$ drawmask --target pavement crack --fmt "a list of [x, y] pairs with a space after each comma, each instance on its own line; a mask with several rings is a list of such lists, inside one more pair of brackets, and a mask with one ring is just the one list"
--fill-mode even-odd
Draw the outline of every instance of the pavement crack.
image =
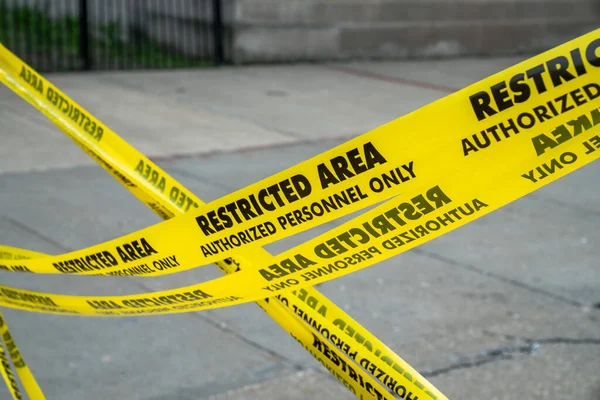
[[[302, 134], [286, 130], [279, 127], [268, 125], [254, 118], [236, 113], [226, 111], [218, 107], [214, 107], [204, 104], [200, 104], [195, 102], [192, 106], [196, 109], [201, 109], [206, 112], [214, 114], [222, 118], [226, 118], [237, 121], [242, 123], [251, 124], [265, 130], [273, 133], [277, 133], [285, 137], [294, 139], [303, 138]], [[99, 81], [103, 82], [108, 81], [116, 82], [118, 86], [124, 86], [136, 92], [141, 93], [146, 96], [159, 97], [164, 97], [164, 93], [159, 93], [148, 90], [141, 84], [135, 84], [128, 81], [110, 76], [106, 75]], [[174, 105], [178, 105], [183, 104], [189, 107], [190, 99], [181, 95], [182, 91], [176, 90], [175, 94], [171, 93], [169, 99]]]
[[424, 377], [429, 378], [447, 374], [454, 371], [462, 369], [476, 368], [493, 362], [505, 360], [512, 360], [517, 355], [529, 356], [533, 355], [540, 350], [542, 345], [555, 345], [559, 344], [574, 345], [600, 345], [600, 338], [577, 338], [559, 337], [541, 338], [535, 339], [519, 338], [515, 336], [507, 335], [499, 335], [488, 332], [483, 332], [491, 336], [500, 336], [503, 338], [512, 340], [519, 339], [525, 342], [524, 344], [506, 346], [488, 349], [470, 357], [462, 357], [459, 362], [442, 368], [421, 372]]
[[585, 217], [589, 217], [591, 215], [598, 217], [600, 217], [600, 212], [584, 207], [576, 205], [556, 199], [546, 197], [537, 193], [530, 193], [528, 196], [533, 199], [557, 206], [570, 209], [576, 212], [581, 214]]
[[295, 370], [300, 371], [305, 369], [303, 366], [267, 347], [250, 339], [230, 328], [225, 324], [217, 321], [207, 316], [200, 313], [194, 313], [193, 315], [224, 333], [231, 335], [237, 339], [259, 351], [267, 354], [271, 357], [281, 362], [290, 366]]
[[[190, 313], [191, 316], [198, 318], [224, 333], [228, 334], [259, 351], [266, 354], [282, 363], [292, 367], [295, 371], [305, 371], [305, 367], [261, 344], [251, 340], [220, 322], [216, 321], [205, 315], [198, 313]], [[74, 250], [64, 245], [18, 221], [3, 215], [0, 217], [12, 225], [36, 237], [53, 245], [66, 252]], [[146, 293], [155, 291], [142, 283], [135, 282], [136, 286]]]
[[201, 151], [186, 153], [173, 153], [162, 155], [150, 155], [149, 158], [154, 162], [170, 162], [179, 160], [192, 158], [197, 159], [208, 158], [212, 158], [225, 155], [235, 155], [254, 152], [277, 150], [298, 146], [316, 145], [331, 141], [333, 147], [350, 140], [361, 134], [361, 133], [333, 136], [322, 138], [304, 138], [283, 142], [277, 142], [266, 144], [253, 145], [227, 149], [216, 149], [209, 151]]
[[38, 231], [20, 222], [4, 215], [0, 217], [9, 223], [9, 224], [13, 225], [37, 238], [55, 246], [60, 249], [66, 252], [74, 251], [72, 249], [60, 243]]
[[[224, 333], [232, 336], [238, 340], [248, 345], [258, 351], [264, 353], [278, 361], [293, 368], [295, 371], [303, 371], [307, 368], [282, 355], [277, 352], [250, 339], [230, 328], [224, 323], [215, 320], [204, 314], [207, 313], [194, 312], [187, 314], [191, 317], [194, 317], [199, 319]], [[139, 282], [135, 282], [135, 285], [142, 289], [146, 293], [153, 292], [154, 290]]]
[[422, 89], [426, 89], [444, 93], [453, 93], [459, 90], [459, 89], [440, 84], [405, 78], [381, 74], [358, 68], [352, 67], [345, 65], [339, 65], [329, 64], [322, 67], [330, 70], [337, 71], [363, 78], [398, 84], [406, 86], [410, 86]]
[[493, 362], [503, 360], [508, 360], [512, 359], [512, 355], [503, 355], [499, 357], [476, 360], [472, 360], [462, 361], [458, 363], [442, 368], [429, 371], [422, 371], [421, 375], [426, 378], [430, 378], [435, 377], [449, 373], [457, 370], [464, 369], [474, 368]]
[[172, 175], [176, 174], [193, 180], [208, 186], [214, 186], [220, 189], [226, 190], [228, 194], [234, 190], [229, 186], [225, 185], [219, 181], [208, 178], [186, 171], [177, 167], [170, 167], [169, 170], [173, 172]]
[[587, 344], [600, 345], [600, 338], [578, 338], [560, 337], [538, 338], [537, 339], [504, 334], [500, 334], [485, 330], [483, 332], [484, 335], [492, 337], [499, 337], [506, 340], [515, 341], [520, 341], [524, 342], [528, 344]]
[[478, 267], [443, 256], [434, 252], [424, 250], [416, 248], [416, 249], [411, 250], [416, 254], [431, 258], [445, 263], [452, 266], [468, 270], [511, 285], [528, 291], [534, 293], [542, 295], [564, 303], [578, 307], [585, 306], [580, 302], [576, 301], [558, 294], [547, 291], [527, 284], [514, 279], [502, 276], [489, 271], [484, 270]]

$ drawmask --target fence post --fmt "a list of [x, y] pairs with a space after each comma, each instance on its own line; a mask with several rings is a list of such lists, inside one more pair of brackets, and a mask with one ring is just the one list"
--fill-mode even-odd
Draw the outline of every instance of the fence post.
[[79, 28], [80, 26], [79, 35], [79, 44], [80, 56], [84, 70], [91, 70], [91, 63], [89, 47], [88, 15], [88, 4], [87, 0], [80, 0], [79, 5]]
[[214, 63], [218, 65], [222, 64], [224, 60], [223, 35], [222, 7], [222, 0], [212, 0], [213, 18], [213, 27], [214, 59]]

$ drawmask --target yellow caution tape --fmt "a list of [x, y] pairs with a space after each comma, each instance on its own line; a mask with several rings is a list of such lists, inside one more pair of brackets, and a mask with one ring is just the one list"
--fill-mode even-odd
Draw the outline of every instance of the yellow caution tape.
[[[311, 329], [309, 325], [303, 323], [299, 325], [300, 329], [289, 329], [296, 326], [296, 317], [284, 307], [278, 307], [267, 312], [317, 360], [348, 389], [359, 398], [388, 399], [396, 398], [393, 391], [388, 389], [358, 365], [341, 350], [349, 351], [347, 349], [339, 349], [326, 338]], [[410, 380], [402, 379], [399, 384], [404, 389], [404, 398], [418, 398], [411, 392], [407, 392], [405, 385], [416, 386]], [[427, 382], [423, 381], [435, 392], [428, 392], [429, 396], [424, 398], [436, 398], [434, 393], [440, 393]], [[416, 387], [417, 393], [427, 391], [427, 386]], [[268, 305], [277, 299], [266, 299]], [[447, 399], [441, 393], [439, 398]]]
[[[242, 277], [227, 276], [203, 287], [212, 297], [231, 298], [225, 303], [233, 304], [233, 297], [247, 300], [273, 293], [273, 284], [288, 284], [301, 275], [290, 276], [290, 271], [311, 264], [327, 265], [338, 248], [354, 248], [353, 240], [380, 242], [388, 237], [391, 229], [418, 227], [419, 231], [409, 232], [403, 243], [422, 235], [430, 238], [462, 224], [438, 215], [447, 222], [432, 233], [413, 221], [465, 203], [489, 212], [597, 158], [596, 144], [598, 115], [600, 45], [599, 30], [588, 34], [508, 69], [291, 168], [199, 208], [186, 192], [140, 161], [134, 162], [118, 155], [123, 143], [91, 119], [89, 114], [70, 101], [57, 89], [5, 50], [0, 53], [1, 80], [40, 109], [57, 111], [65, 117], [55, 122], [81, 140], [95, 141], [109, 156], [98, 159], [112, 166], [120, 165], [126, 173], [117, 174], [125, 185], [134, 185], [132, 176], [142, 174], [146, 188], [156, 187], [167, 200], [184, 209], [194, 208], [190, 213], [105, 243], [63, 255], [6, 264], [7, 269], [45, 273], [132, 274], [144, 276], [165, 274], [215, 262], [243, 249], [267, 244], [402, 193], [402, 199], [385, 205], [388, 215], [371, 222], [362, 217], [349, 224], [357, 229], [347, 243], [324, 244], [307, 252], [289, 268], [280, 265], [272, 270], [243, 271], [251, 281], [240, 285]], [[380, 260], [390, 255], [379, 243], [360, 257]], [[503, 195], [484, 198], [479, 188], [491, 182]], [[267, 260], [257, 268], [276, 263]], [[144, 202], [154, 203], [147, 195]], [[329, 278], [341, 275], [335, 272]]]
[[9, 360], [10, 358], [20, 380], [30, 400], [46, 400], [30, 370], [19, 351], [1, 312], [0, 314], [0, 362], [2, 365], [2, 375], [10, 392], [15, 400], [19, 400], [23, 399], [16, 378], [13, 373]]
[[[446, 398], [415, 370], [378, 339], [316, 290], [311, 288], [301, 290], [298, 296], [280, 301], [275, 298], [257, 302], [260, 306], [346, 386], [361, 398], [379, 397], [387, 390], [404, 398], [420, 398], [442, 399]], [[174, 203], [165, 202], [160, 196], [160, 188], [155, 186], [150, 188], [151, 203], [146, 203], [156, 212], [164, 217], [185, 212]], [[0, 246], [0, 260], [19, 260], [46, 257], [46, 255], [27, 250]], [[119, 153], [125, 152], [153, 170], [158, 172], [182, 191], [183, 187], [124, 141]], [[9, 298], [36, 302], [40, 297], [30, 296], [10, 288], [2, 287], [3, 294]], [[102, 160], [97, 154], [104, 156], [103, 149], [98, 149], [96, 143], [88, 143], [75, 140], [85, 151], [93, 155], [96, 160]], [[241, 265], [232, 258], [216, 264], [225, 272], [233, 274]], [[136, 176], [126, 186], [141, 199], [145, 194], [136, 193], [140, 186], [140, 177]], [[102, 166], [117, 177], [123, 176], [124, 171], [117, 167], [101, 161]], [[187, 197], [196, 204], [202, 204], [201, 200], [188, 193]], [[105, 134], [121, 139], [109, 130], [105, 128]], [[365, 371], [370, 371], [380, 382], [374, 381]], [[59, 116], [48, 115], [55, 121], [60, 120]], [[63, 94], [65, 101], [75, 103], [69, 98]], [[263, 257], [268, 254], [261, 249], [262, 254], [258, 255]], [[44, 113], [51, 114], [47, 108]], [[319, 304], [318, 311], [313, 309]], [[328, 339], [333, 345], [327, 343]], [[99, 122], [94, 123], [101, 126]]]
[[14, 374], [5, 351], [4, 347], [0, 343], [0, 363], [1, 365], [0, 372], [7, 385], [8, 389], [12, 396], [14, 400], [22, 400], [23, 398], [17, 381], [14, 376]]
[[[408, 201], [393, 200], [398, 204], [386, 204], [343, 226], [278, 257], [266, 268], [255, 271], [246, 270], [207, 284], [197, 286], [211, 304], [196, 305], [203, 307], [228, 302], [202, 290], [206, 287], [225, 293], [227, 279], [238, 285], [227, 296], [232, 303], [242, 300], [247, 301], [257, 293], [272, 292], [323, 281], [347, 273], [346, 268], [361, 268], [414, 246], [427, 234], [431, 238], [473, 219], [523, 195], [597, 158], [598, 132], [598, 108], [593, 106], [598, 93], [597, 75], [587, 70], [600, 64], [596, 54], [599, 41], [595, 32], [579, 39], [578, 47], [571, 43], [570, 60], [557, 49], [547, 54], [548, 59], [544, 63], [523, 65], [522, 72], [511, 71], [505, 78], [495, 76], [498, 83], [491, 85], [489, 91], [479, 90], [468, 97], [478, 120], [488, 119], [489, 127], [471, 136], [460, 139], [464, 168], [447, 168], [443, 179], [433, 186], [422, 184], [412, 191]], [[63, 298], [65, 309], [94, 313], [93, 307], [124, 308], [111, 300], [85, 303], [85, 297], [53, 295], [55, 299]], [[121, 248], [125, 257], [115, 248], [123, 262], [134, 255], [152, 261], [154, 247], [140, 238], [137, 243], [125, 242]], [[335, 185], [342, 185], [359, 175], [349, 176], [340, 159], [330, 158], [332, 167], [338, 164], [340, 175], [327, 175], [323, 167], [319, 178], [323, 186], [330, 178], [339, 180]], [[133, 308], [162, 307], [163, 302], [185, 302], [191, 299], [181, 299], [144, 299]], [[196, 222], [205, 235], [220, 208], [211, 208], [216, 213], [197, 216]], [[445, 142], [437, 150], [437, 160], [444, 164], [454, 156], [450, 143]], [[539, 92], [536, 104], [524, 109], [514, 104], [527, 102], [532, 86]], [[9, 270], [27, 270], [34, 262], [6, 263]], [[388, 148], [377, 144], [394, 144], [377, 138], [370, 142], [373, 149]], [[547, 127], [530, 135], [517, 135], [533, 129], [535, 125]], [[203, 250], [206, 259], [219, 253], [206, 246]], [[462, 173], [462, 184], [450, 180], [451, 174]], [[294, 185], [302, 180], [294, 176], [289, 181], [294, 188], [307, 189]], [[370, 190], [377, 192], [376, 180], [368, 179]], [[408, 155], [420, 147], [407, 142]], [[584, 48], [587, 64], [577, 59], [582, 53], [578, 48]], [[346, 154], [346, 167], [351, 165], [352, 149]], [[276, 221], [284, 228], [291, 218]], [[455, 133], [457, 128], [450, 123], [446, 131]], [[386, 160], [392, 159], [380, 150], [375, 151]], [[435, 141], [428, 138], [424, 141], [434, 149]], [[364, 154], [376, 154], [363, 144]], [[433, 166], [424, 164], [422, 170], [432, 172]], [[327, 260], [326, 266], [313, 261], [316, 256], [318, 261]], [[527, 78], [532, 81], [531, 87], [523, 84]], [[111, 259], [101, 252], [98, 259]], [[546, 88], [549, 78], [555, 88]], [[412, 170], [411, 164], [404, 164], [407, 171]], [[242, 280], [247, 290], [240, 290]], [[460, 162], [447, 162], [455, 167]], [[488, 168], [484, 169], [486, 163], [494, 162]], [[505, 112], [515, 106], [512, 114]], [[511, 97], [506, 85], [514, 92]], [[526, 150], [535, 152], [533, 158]], [[274, 283], [263, 287], [265, 281]], [[503, 120], [497, 115], [505, 113]], [[548, 127], [550, 120], [556, 124]], [[512, 164], [502, 166], [507, 160]], [[388, 189], [395, 194], [393, 186]]]
[[[313, 288], [306, 288], [286, 295], [259, 301], [259, 306], [289, 333], [336, 377], [347, 376], [342, 383], [356, 394], [365, 389], [371, 395], [385, 392], [375, 386], [365, 384], [368, 380], [362, 369], [368, 371], [393, 393], [404, 398], [419, 396], [423, 399], [447, 399], [413, 368], [376, 337], [328, 299]], [[42, 305], [36, 307], [32, 304], [26, 306], [8, 301], [0, 304], [23, 310], [72, 315], [79, 315], [68, 310], [62, 311]], [[42, 300], [33, 292], [20, 291], [6, 292], [6, 287], [2, 287], [3, 294], [8, 294], [31, 301], [35, 298]], [[98, 315], [122, 316], [131, 314], [126, 311], [120, 312], [116, 310], [113, 314], [103, 313]], [[148, 312], [140, 311], [134, 315], [149, 315], [155, 312], [149, 309]], [[19, 251], [15, 250], [10, 253], [16, 255]], [[194, 312], [194, 307], [186, 310]], [[300, 320], [294, 319], [294, 313]]]
[[[366, 267], [423, 243], [492, 211], [598, 158], [600, 112], [597, 99], [600, 95], [600, 31], [597, 30], [526, 61], [289, 169], [182, 216], [102, 244], [64, 255], [5, 263], [7, 269], [46, 272], [156, 275], [191, 268], [248, 249], [238, 259], [253, 267], [213, 281], [155, 295], [111, 296], [71, 296], [40, 294], [53, 311], [97, 315], [116, 313], [163, 313], [214, 308], [242, 303], [329, 280]], [[258, 244], [266, 244], [389, 197], [397, 196], [357, 218], [276, 257], [256, 253]], [[5, 72], [2, 79], [18, 92], [21, 81], [30, 81], [36, 96], [23, 95], [39, 107], [49, 107], [46, 94], [52, 87], [39, 77], [35, 78], [17, 62], [12, 63], [4, 51], [0, 63]], [[131, 173], [147, 170], [117, 155], [114, 149], [124, 145], [111, 135], [88, 136], [111, 154], [111, 165], [118, 165]], [[162, 188], [161, 179], [150, 172], [146, 183]], [[71, 106], [61, 101], [62, 109], [71, 114]], [[72, 119], [81, 125], [84, 119]]]

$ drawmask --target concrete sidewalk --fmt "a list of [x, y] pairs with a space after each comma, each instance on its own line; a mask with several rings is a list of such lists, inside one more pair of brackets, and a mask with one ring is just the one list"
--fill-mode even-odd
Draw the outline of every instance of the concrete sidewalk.
[[[322, 285], [318, 288], [372, 331], [452, 399], [527, 399], [572, 398], [596, 400], [600, 394], [600, 245], [600, 164], [595, 163], [478, 221], [381, 264]], [[134, 146], [157, 159], [158, 163], [207, 202], [290, 166], [411, 111], [518, 61], [514, 59], [470, 59], [438, 62], [370, 63], [237, 68], [188, 71], [53, 75], [50, 79]], [[8, 310], [4, 313], [18, 343], [49, 400], [124, 398], [145, 400], [353, 398], [318, 363], [254, 304], [212, 311], [168, 316], [108, 319], [49, 316]], [[59, 253], [95, 244], [155, 223], [159, 219], [89, 159], [37, 111], [2, 86], [0, 100], [0, 243], [51, 253]], [[215, 267], [206, 267], [160, 278], [95, 279], [72, 276], [32, 276], [0, 272], [1, 283], [36, 290], [75, 294], [122, 294], [167, 289], [221, 276]], [[331, 223], [267, 247], [278, 253], [336, 225]], [[0, 387], [0, 399], [8, 398], [8, 392]]]

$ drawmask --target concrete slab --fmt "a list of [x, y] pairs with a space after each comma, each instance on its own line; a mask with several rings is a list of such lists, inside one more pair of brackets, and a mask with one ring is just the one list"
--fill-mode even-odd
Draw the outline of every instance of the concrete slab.
[[340, 63], [330, 64], [334, 67], [343, 72], [367, 79], [386, 81], [400, 85], [410, 85], [427, 89], [450, 92], [461, 89], [484, 78], [518, 63], [527, 57], [516, 57], [511, 57], [488, 59], [490, 58], [461, 58], [446, 60], [433, 59], [429, 60], [419, 60], [400, 62], [364, 62]]
[[[596, 245], [600, 240], [599, 222], [600, 196], [597, 185], [591, 185], [600, 170], [600, 164], [595, 163], [560, 180], [537, 192], [499, 210], [474, 223], [458, 229], [455, 235], [446, 235], [420, 248], [433, 257], [440, 257], [459, 264], [464, 268], [474, 268], [484, 273], [491, 273], [563, 298], [564, 300], [591, 307], [600, 302], [600, 278]], [[574, 200], [580, 192], [587, 200]], [[563, 193], [562, 201], [555, 198], [555, 193]], [[570, 192], [575, 204], [565, 197]]]
[[209, 400], [261, 400], [265, 399], [278, 398], [286, 400], [301, 400], [309, 398], [319, 398], [356, 399], [353, 395], [340, 385], [335, 382], [326, 375], [313, 371], [301, 371], [287, 376], [267, 381], [254, 385], [250, 385], [242, 388], [217, 395], [208, 397]]
[[[415, 251], [318, 287], [420, 371], [432, 374], [432, 383], [446, 375], [440, 372], [506, 346], [506, 335], [533, 338], [596, 339], [600, 330], [597, 312], [590, 308], [578, 308], [562, 298], [577, 301], [577, 294], [592, 298], [597, 285], [593, 259], [598, 256], [595, 246], [582, 255], [568, 247], [548, 246], [547, 235], [557, 235], [553, 241], [567, 234], [555, 228], [568, 221], [578, 229], [585, 230], [592, 244], [595, 239], [594, 221], [578, 217], [577, 212], [529, 197]], [[93, 332], [87, 330], [87, 319], [42, 317], [53, 341], [64, 342], [64, 326], [69, 326], [74, 335], [68, 351], [65, 344], [45, 344], [48, 359], [60, 359], [66, 353], [85, 358], [67, 362], [90, 364], [91, 373], [97, 377], [90, 382], [79, 376], [77, 385], [57, 373], [55, 376], [39, 369], [41, 383], [52, 387], [51, 392], [77, 397], [84, 389], [101, 398], [93, 381], [107, 382], [116, 377], [96, 364], [117, 354], [106, 349], [114, 348], [114, 343], [104, 337], [115, 338], [114, 326], [124, 326], [119, 357], [129, 357], [133, 365], [141, 358], [145, 363], [138, 365], [151, 366], [161, 361], [150, 354], [140, 356], [143, 346], [154, 346], [155, 332], [165, 334], [160, 326], [182, 326], [168, 337], [179, 345], [172, 349], [172, 364], [177, 360], [194, 365], [193, 357], [218, 357], [211, 344], [200, 347], [186, 333], [198, 322], [212, 328], [208, 331], [200, 326], [196, 332], [207, 332], [206, 339], [218, 337], [217, 343], [242, 340], [249, 349], [234, 349], [249, 358], [274, 357], [283, 367], [276, 373], [265, 366], [268, 373], [255, 379], [195, 378], [194, 384], [189, 383], [185, 372], [176, 369], [170, 380], [179, 382], [177, 388], [151, 375], [156, 389], [138, 398], [201, 398], [216, 392], [222, 398], [273, 393], [274, 399], [295, 395], [293, 390], [276, 397], [281, 377], [297, 369], [322, 371], [321, 367], [254, 304], [175, 317], [127, 318], [117, 320], [92, 319]], [[10, 244], [38, 246], [45, 251], [62, 251], [58, 246], [80, 247], [143, 227], [157, 219], [101, 170], [92, 166], [25, 174], [5, 174], [0, 181], [7, 190], [0, 195], [3, 212], [11, 216], [2, 220], [1, 240]], [[164, 162], [163, 166], [192, 190], [210, 200], [334, 145], [333, 141]], [[161, 290], [221, 276], [212, 266], [156, 279], [115, 279], [3, 274], [2, 281], [20, 287], [66, 293], [135, 293], [143, 290]], [[335, 222], [269, 246], [276, 253], [329, 229]], [[39, 316], [31, 313], [11, 312], [12, 324], [22, 328], [37, 323]], [[39, 345], [34, 329], [23, 335], [18, 332], [19, 341], [31, 354]], [[121, 363], [115, 369], [129, 380], [147, 386], [140, 374]], [[575, 258], [582, 266], [578, 274], [564, 274], [563, 263]], [[451, 399], [464, 392], [464, 384], [446, 387]], [[78, 353], [89, 354], [87, 334], [95, 341], [93, 357], [86, 358]], [[116, 396], [133, 384], [121, 383], [109, 392]], [[519, 274], [511, 274], [523, 267], [518, 263], [526, 257], [531, 269]], [[538, 381], [550, 380], [553, 372], [540, 373]], [[536, 248], [549, 251], [547, 257], [536, 257]], [[481, 271], [465, 268], [461, 263], [470, 262]], [[278, 378], [273, 382], [264, 382], [270, 372]], [[308, 385], [300, 385], [300, 393], [310, 393]], [[549, 295], [528, 289], [529, 285], [544, 291]], [[188, 354], [188, 347], [197, 348], [199, 353]], [[579, 180], [577, 174], [561, 181]], [[474, 245], [484, 240], [495, 245]], [[246, 389], [246, 383], [263, 383]], [[29, 362], [36, 365], [41, 362], [37, 357]], [[585, 292], [580, 285], [588, 284], [589, 291]], [[506, 277], [524, 286], [497, 277]], [[575, 369], [586, 377], [587, 371]], [[230, 361], [222, 361], [225, 370]], [[529, 239], [525, 242], [519, 232]]]
[[164, 316], [153, 318], [125, 318], [118, 321], [109, 319], [45, 316], [7, 310], [5, 317], [22, 348], [22, 352], [48, 399], [99, 399], [123, 397], [134, 399], [197, 399], [199, 395], [208, 395], [222, 392], [232, 387], [255, 383], [292, 371], [278, 360], [238, 339], [200, 319], [185, 315]]
[[[56, 398], [66, 399], [120, 397], [143, 399], [197, 398], [197, 394], [209, 395], [230, 389], [232, 384], [241, 386], [258, 382], [296, 369], [292, 362], [275, 357], [258, 347], [250, 351], [252, 344], [205, 316], [189, 314], [148, 318], [130, 318], [114, 319], [43, 316], [8, 309], [5, 314], [10, 327], [34, 373], [49, 399]], [[122, 188], [110, 191], [120, 194], [108, 199], [96, 195], [109, 187], [114, 181], [98, 168], [79, 168], [78, 172], [71, 170], [32, 173], [20, 183], [23, 191], [19, 191], [10, 176], [3, 180], [10, 193], [1, 195], [1, 204], [14, 204], [14, 197], [36, 199], [30, 202], [22, 200], [16, 209], [4, 207], [13, 217], [0, 219], [2, 242], [54, 253], [65, 252], [69, 245], [77, 248], [108, 237], [116, 232], [124, 233], [141, 227], [140, 220], [150, 223], [156, 218]], [[166, 289], [165, 280], [160, 284], [155, 280], [76, 277], [72, 276], [33, 276], [3, 273], [1, 279], [3, 284], [36, 290], [63, 293], [127, 294]], [[47, 193], [60, 190], [67, 199], [78, 198], [83, 206], [79, 207], [64, 200], [47, 205], [51, 212], [44, 215], [40, 206], [49, 197], [35, 196], [35, 192]], [[208, 275], [201, 278], [188, 276], [188, 282], [176, 281], [171, 288], [221, 276], [213, 267]], [[227, 366], [226, 357], [240, 366], [236, 373]], [[191, 356], [187, 361], [178, 355], [185, 345], [191, 347], [183, 351]], [[55, 232], [44, 227], [60, 226]], [[188, 186], [193, 190], [199, 188], [197, 184]], [[63, 182], [70, 182], [70, 188], [64, 186]], [[187, 376], [185, 385], [180, 377]], [[28, 193], [26, 187], [35, 189]]]
[[[318, 286], [327, 295], [439, 386], [451, 398], [564, 398], [570, 395], [593, 399], [598, 389], [600, 311], [596, 306], [600, 275], [597, 270], [600, 206], [597, 179], [599, 165], [593, 164], [507, 207], [417, 249], [370, 268]], [[330, 148], [347, 136], [351, 137], [505, 66], [506, 60], [454, 61], [437, 64], [367, 63], [347, 65], [359, 73], [337, 69], [339, 64], [324, 66], [269, 67], [159, 73], [56, 76], [55, 82], [90, 103], [85, 105], [113, 122], [134, 145], [156, 150], [161, 165], [203, 199], [212, 200]], [[148, 400], [185, 399], [243, 399], [350, 398], [343, 388], [323, 373], [323, 368], [254, 304], [206, 312], [162, 317], [107, 319], [45, 316], [7, 309], [6, 318], [48, 399], [97, 399], [119, 397]], [[87, 166], [86, 156], [27, 105], [14, 102], [0, 90], [2, 157], [0, 168], [0, 243], [53, 253], [84, 247], [155, 223], [159, 219], [97, 166]], [[62, 293], [120, 294], [172, 288], [222, 276], [215, 267], [206, 267], [164, 277], [113, 279], [0, 273], [1, 284]], [[337, 225], [337, 221], [268, 246], [275, 254]], [[161, 101], [183, 108], [180, 114], [159, 111]], [[231, 124], [222, 136], [208, 132], [211, 125]], [[202, 140], [216, 141], [224, 153], [202, 147]], [[252, 133], [242, 138], [230, 133], [237, 124]], [[264, 144], [260, 149], [247, 149], [255, 137]], [[185, 143], [186, 158], [171, 157]], [[26, 134], [15, 135], [15, 126], [26, 126]], [[145, 111], [130, 98], [149, 103]], [[147, 121], [126, 120], [143, 113]], [[196, 117], [209, 120], [200, 130]], [[9, 396], [0, 384], [0, 399]]]
[[[597, 376], [587, 374], [587, 371], [597, 370], [600, 365], [600, 350], [598, 345], [581, 343], [559, 344], [540, 345], [541, 351], [534, 351], [530, 354], [508, 353], [494, 361], [471, 367], [459, 368], [437, 379], [438, 388], [454, 394], [453, 398], [467, 398], [471, 399], [490, 398], [501, 400], [508, 400], [518, 396], [531, 400], [576, 398], [588, 400], [597, 400], [600, 395], [600, 381]], [[565, 371], [570, 371], [567, 378]]]
[[[206, 153], [231, 150], [243, 147], [261, 146], [289, 142], [290, 138], [273, 131], [232, 118], [178, 103], [167, 97], [136, 91], [110, 81], [91, 80], [89, 75], [56, 75], [49, 78], [72, 98], [145, 154], [152, 156], [161, 156], [185, 153]], [[5, 126], [2, 132], [8, 146], [2, 146], [0, 169], [4, 171], [18, 171], [51, 168], [60, 168], [94, 163], [49, 122], [39, 118], [36, 110], [3, 87], [0, 91], [0, 104], [8, 104], [0, 115]], [[12, 150], [24, 144], [31, 148], [26, 157], [17, 157]]]
[[[151, 93], [168, 93], [180, 103], [188, 104], [223, 115], [235, 116], [289, 136], [302, 139], [319, 139], [344, 136], [353, 136], [363, 133], [437, 98], [438, 94], [425, 93], [410, 87], [404, 88], [403, 96], [398, 94], [399, 89], [382, 82], [359, 80], [352, 76], [318, 66], [302, 65], [287, 67], [250, 67], [239, 70], [227, 69], [200, 74], [196, 71], [183, 71], [176, 76], [170, 75], [168, 79], [151, 79], [155, 72], [127, 77], [117, 75], [113, 76], [122, 84], [134, 85], [139, 90]], [[197, 96], [200, 91], [206, 91], [211, 96]]]
[[[193, 70], [47, 75], [50, 80], [119, 134], [147, 155], [161, 157], [185, 154], [208, 154], [309, 140], [356, 136], [401, 116], [499, 70], [519, 59], [477, 59], [418, 62], [355, 63], [347, 64], [246, 67], [209, 70]], [[0, 90], [0, 113], [4, 126], [2, 133], [3, 146], [0, 150], [0, 171], [11, 172], [90, 165], [92, 161], [38, 112], [3, 86]], [[24, 146], [29, 150], [24, 154], [13, 151]]]

